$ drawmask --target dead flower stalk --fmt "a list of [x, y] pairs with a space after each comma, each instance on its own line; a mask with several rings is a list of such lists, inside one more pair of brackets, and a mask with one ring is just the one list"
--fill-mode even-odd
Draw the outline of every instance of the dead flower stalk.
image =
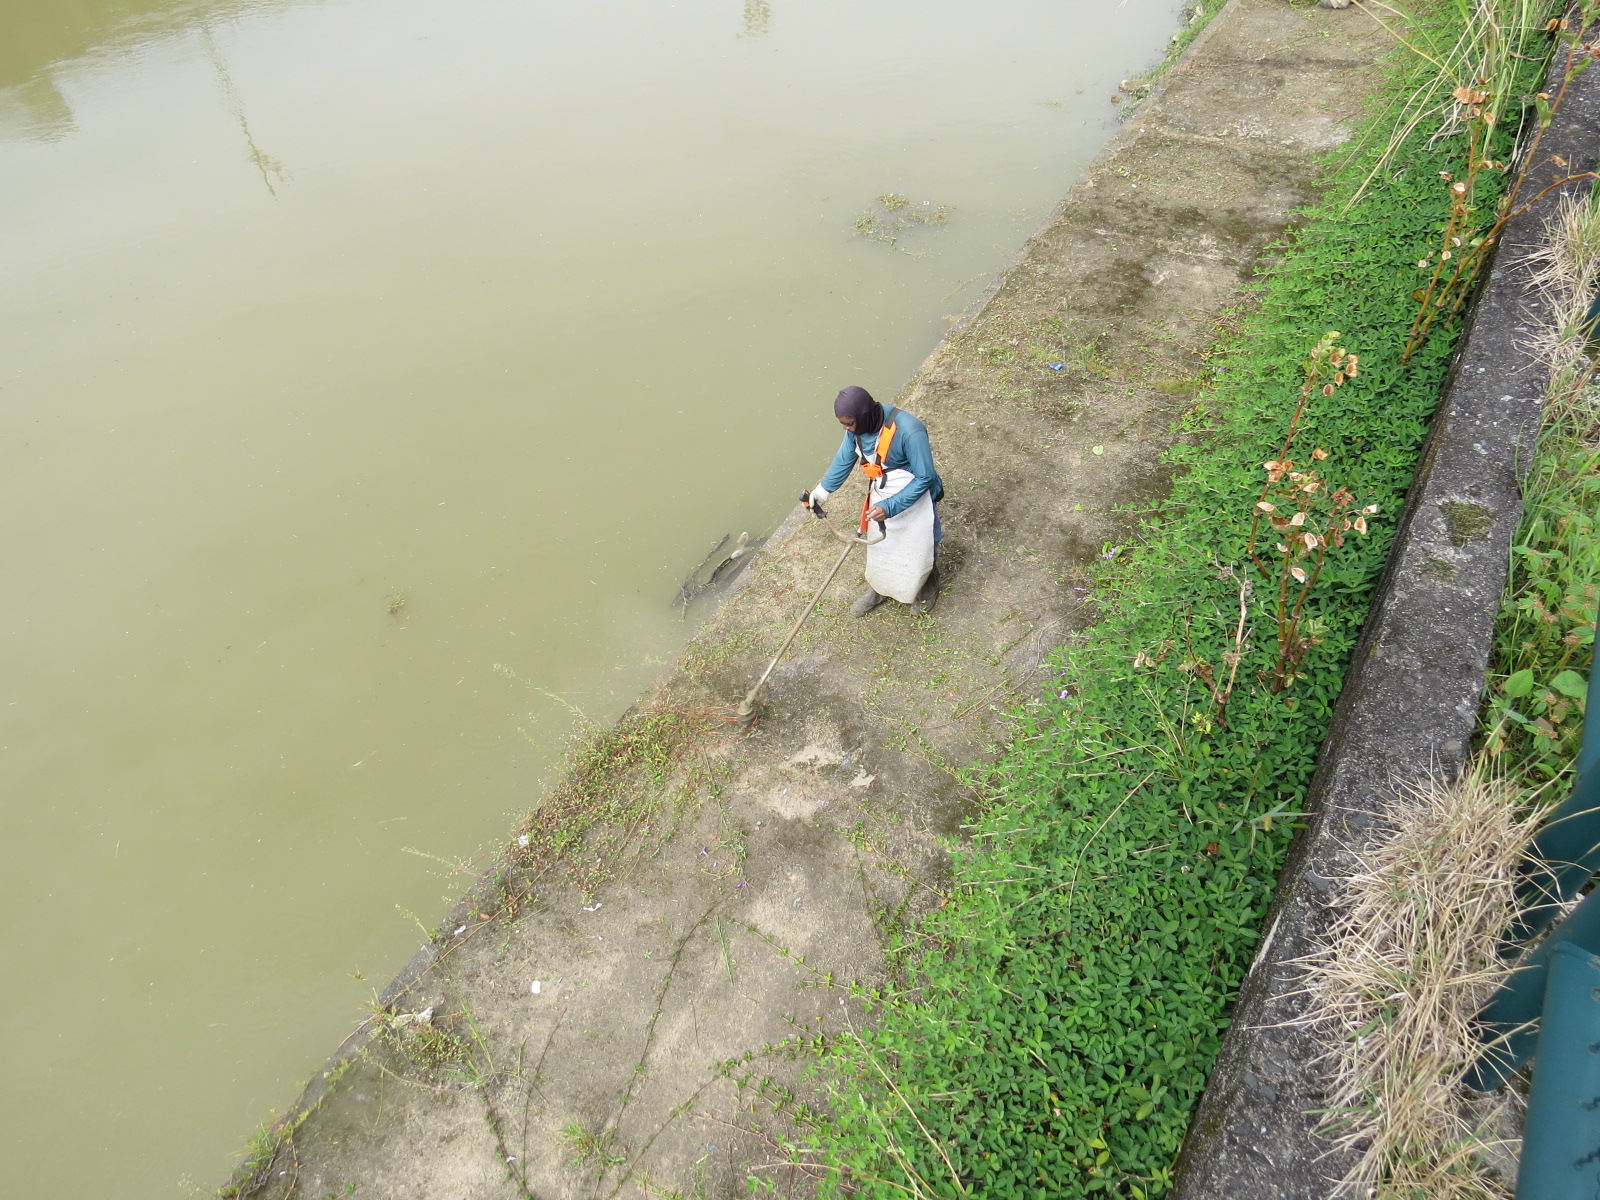
[[1216, 670], [1212, 665], [1199, 657], [1194, 648], [1192, 636], [1192, 612], [1185, 623], [1189, 655], [1178, 669], [1191, 672], [1205, 685], [1212, 697], [1214, 704], [1212, 719], [1221, 726], [1227, 727], [1226, 710], [1234, 689], [1240, 664], [1246, 654], [1249, 601], [1253, 591], [1253, 585], [1249, 578], [1237, 576], [1232, 567], [1219, 565], [1217, 579], [1231, 579], [1237, 584], [1239, 613], [1232, 648], [1221, 655], [1222, 662], [1228, 669], [1226, 683], [1218, 683]]
[[[1480, 271], [1508, 223], [1554, 189], [1579, 180], [1600, 178], [1594, 171], [1568, 172], [1568, 161], [1552, 153], [1545, 161], [1564, 173], [1528, 199], [1520, 196], [1531, 168], [1538, 164], [1541, 144], [1574, 79], [1600, 59], [1600, 43], [1584, 44], [1581, 33], [1600, 11], [1597, 0], [1584, 0], [1573, 17], [1553, 18], [1543, 28], [1557, 40], [1563, 75], [1554, 93], [1540, 92], [1530, 98], [1537, 120], [1520, 156], [1526, 166], [1501, 198], [1485, 224], [1477, 215], [1474, 199], [1482, 173], [1505, 174], [1509, 163], [1491, 158], [1489, 151], [1494, 130], [1513, 98], [1505, 64], [1517, 56], [1506, 52], [1513, 42], [1524, 43], [1531, 31], [1527, 12], [1488, 41], [1478, 73], [1451, 92], [1453, 122], [1467, 133], [1467, 153], [1457, 172], [1440, 172], [1449, 194], [1450, 210], [1440, 247], [1418, 261], [1418, 269], [1430, 272], [1428, 283], [1413, 294], [1419, 305], [1401, 359], [1408, 362], [1437, 326], [1446, 325], [1459, 314]], [[1482, 65], [1493, 60], [1499, 68]]]
[[[1310, 398], [1317, 393], [1327, 398], [1359, 374], [1359, 357], [1339, 346], [1340, 334], [1336, 330], [1322, 337], [1303, 363], [1304, 380], [1298, 401], [1277, 457], [1261, 464], [1268, 475], [1255, 505], [1246, 553], [1268, 583], [1275, 584], [1278, 652], [1269, 687], [1275, 694], [1288, 688], [1296, 678], [1317, 633], [1304, 618], [1304, 606], [1324, 567], [1328, 551], [1342, 546], [1348, 533], [1363, 535], [1368, 531], [1367, 517], [1377, 514], [1377, 505], [1357, 506], [1356, 497], [1345, 487], [1332, 488], [1318, 466], [1331, 456], [1323, 447], [1312, 449], [1310, 465], [1298, 463], [1291, 457]], [[1271, 566], [1260, 542], [1263, 518], [1279, 539], [1272, 545], [1277, 557]]]

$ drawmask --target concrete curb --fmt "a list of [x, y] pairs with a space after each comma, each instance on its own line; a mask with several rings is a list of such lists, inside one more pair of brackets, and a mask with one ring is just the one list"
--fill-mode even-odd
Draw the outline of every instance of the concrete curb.
[[[1454, 777], [1463, 769], [1473, 736], [1511, 545], [1522, 514], [1521, 489], [1537, 443], [1547, 368], [1526, 348], [1530, 333], [1546, 318], [1547, 307], [1529, 286], [1523, 260], [1544, 239], [1545, 224], [1562, 197], [1587, 191], [1588, 180], [1555, 187], [1509, 223], [1472, 305], [1391, 551], [1328, 734], [1306, 802], [1313, 817], [1293, 846], [1265, 925], [1268, 931], [1236, 1004], [1230, 1029], [1177, 1165], [1174, 1200], [1309, 1200], [1330, 1196], [1352, 1157], [1335, 1153], [1315, 1132], [1326, 1101], [1317, 1048], [1304, 1023], [1297, 962], [1338, 913], [1328, 896], [1354, 865], [1345, 847], [1361, 843], [1383, 820], [1400, 786], [1436, 773]], [[1563, 176], [1593, 169], [1600, 154], [1600, 72], [1588, 71], [1575, 79], [1533, 162], [1521, 164], [1523, 203]], [[1548, 91], [1560, 87], [1563, 53], [1552, 70]]]

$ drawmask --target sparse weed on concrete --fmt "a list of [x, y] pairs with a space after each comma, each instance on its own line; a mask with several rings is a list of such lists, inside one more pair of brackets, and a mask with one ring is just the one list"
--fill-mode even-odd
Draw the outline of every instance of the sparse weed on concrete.
[[664, 711], [628, 713], [614, 726], [580, 732], [567, 753], [559, 782], [519, 827], [507, 855], [524, 893], [560, 866], [588, 896], [615, 874], [620, 858], [644, 834], [663, 836], [691, 802], [715, 784], [715, 772], [693, 749], [717, 724], [711, 715]]
[[578, 1121], [574, 1120], [567, 1123], [561, 1130], [562, 1141], [572, 1153], [573, 1164], [593, 1169], [596, 1179], [602, 1178], [607, 1170], [627, 1162], [626, 1156], [615, 1153], [615, 1137], [599, 1132]]
[[[377, 1013], [377, 1033], [370, 1048], [388, 1052], [373, 1061], [383, 1072], [412, 1085], [443, 1090], [482, 1087], [493, 1074], [494, 1066], [489, 1048], [471, 1010], [463, 1005], [454, 1013], [439, 1013], [432, 1007], [412, 1013], [383, 1010]], [[381, 1060], [389, 1057], [391, 1066]]]

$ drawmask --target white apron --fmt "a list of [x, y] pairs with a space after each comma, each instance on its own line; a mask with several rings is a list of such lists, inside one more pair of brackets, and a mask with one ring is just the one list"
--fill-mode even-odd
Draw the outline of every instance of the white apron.
[[[866, 552], [865, 578], [869, 586], [879, 594], [909, 604], [915, 600], [934, 563], [934, 505], [930, 489], [906, 510], [887, 519], [885, 539], [870, 546]], [[881, 504], [908, 486], [916, 478], [909, 470], [895, 469], [869, 488], [870, 504]], [[869, 522], [868, 538], [875, 535], [875, 522]]]

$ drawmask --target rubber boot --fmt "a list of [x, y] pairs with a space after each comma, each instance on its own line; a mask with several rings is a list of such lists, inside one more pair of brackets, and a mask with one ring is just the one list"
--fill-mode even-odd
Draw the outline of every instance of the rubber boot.
[[912, 605], [914, 615], [927, 615], [932, 613], [938, 600], [940, 581], [939, 563], [936, 560]]
[[885, 597], [870, 588], [852, 604], [849, 611], [851, 615], [858, 618], [863, 617], [884, 602]]

